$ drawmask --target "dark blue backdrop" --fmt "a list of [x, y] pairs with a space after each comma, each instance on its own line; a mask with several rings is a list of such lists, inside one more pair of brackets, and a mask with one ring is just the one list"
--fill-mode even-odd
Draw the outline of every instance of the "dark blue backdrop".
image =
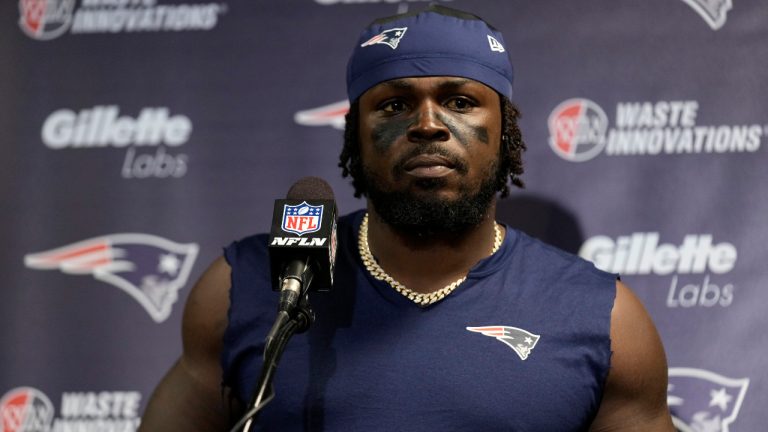
[[[78, 423], [97, 428], [120, 425], [133, 429], [152, 389], [179, 353], [181, 309], [192, 283], [230, 241], [269, 227], [273, 199], [282, 197], [294, 180], [307, 175], [322, 176], [333, 185], [342, 213], [362, 207], [337, 167], [345, 104], [344, 65], [359, 32], [373, 18], [426, 5], [422, 1], [282, 0], [204, 2], [200, 0], [21, 0], [0, 5], [0, 96], [0, 175], [3, 299], [0, 309], [0, 407], [4, 421], [0, 430], [36, 430], [15, 428], [34, 405], [39, 423], [60, 428]], [[654, 317], [666, 346], [670, 368], [669, 402], [680, 430], [756, 431], [768, 422], [766, 382], [766, 257], [768, 205], [765, 136], [768, 132], [768, 8], [759, 0], [707, 0], [589, 1], [454, 0], [447, 4], [477, 13], [503, 31], [516, 69], [515, 101], [524, 113], [522, 126], [528, 146], [524, 189], [499, 204], [502, 220], [624, 275]]]

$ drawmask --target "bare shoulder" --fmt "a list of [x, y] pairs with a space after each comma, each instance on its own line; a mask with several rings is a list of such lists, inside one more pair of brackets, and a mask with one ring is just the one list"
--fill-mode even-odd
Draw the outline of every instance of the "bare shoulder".
[[222, 256], [211, 264], [192, 289], [188, 297], [184, 312], [182, 327], [183, 351], [181, 356], [164, 377], [155, 390], [144, 413], [140, 427], [141, 431], [177, 430], [194, 431], [225, 430], [231, 420], [229, 416], [232, 410], [222, 391], [221, 385], [222, 371], [219, 359], [223, 344], [222, 339], [227, 326], [227, 314], [229, 306], [230, 268]]
[[[183, 316], [182, 332], [184, 352], [183, 359], [189, 362], [198, 363], [210, 363], [212, 359], [216, 359], [216, 364], [218, 368], [218, 360], [222, 347], [222, 338], [227, 326], [227, 316], [229, 304], [230, 274], [231, 270], [224, 257], [218, 257], [209, 267], [194, 286], [188, 297]], [[213, 365], [197, 364], [199, 366], [211, 367]], [[220, 374], [216, 378], [220, 380]]]
[[667, 378], [667, 365], [664, 350], [658, 333], [650, 317], [640, 301], [630, 289], [620, 281], [616, 282], [616, 296], [611, 316], [611, 328], [610, 332], [612, 353], [611, 364], [600, 408], [590, 430], [596, 431], [674, 431], [666, 402]]

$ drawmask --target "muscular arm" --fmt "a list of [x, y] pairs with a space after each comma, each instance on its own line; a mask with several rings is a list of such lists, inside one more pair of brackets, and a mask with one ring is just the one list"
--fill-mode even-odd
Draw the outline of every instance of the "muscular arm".
[[605, 388], [603, 399], [597, 415], [590, 429], [593, 432], [621, 431], [668, 432], [675, 432], [666, 402], [667, 384], [667, 368], [665, 354], [658, 334], [650, 318], [642, 305], [628, 287], [617, 281], [617, 292], [611, 319], [611, 345], [612, 349], [611, 366]]
[[143, 417], [139, 431], [143, 432], [164, 431], [226, 431], [230, 420], [228, 416], [229, 411], [227, 398], [222, 395], [220, 356], [222, 345], [222, 337], [227, 324], [227, 312], [229, 304], [230, 269], [224, 258], [219, 258], [206, 271], [191, 291], [184, 312], [182, 329], [183, 353], [154, 391]]

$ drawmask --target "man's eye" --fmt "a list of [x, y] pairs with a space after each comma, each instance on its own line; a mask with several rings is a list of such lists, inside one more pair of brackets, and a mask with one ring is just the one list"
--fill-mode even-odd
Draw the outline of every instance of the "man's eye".
[[386, 102], [380, 106], [380, 110], [390, 113], [395, 113], [404, 111], [406, 107], [404, 102], [397, 100], [393, 100], [395, 101], [390, 101]]
[[449, 100], [445, 105], [450, 109], [462, 111], [468, 110], [475, 106], [470, 100], [462, 97], [457, 97]]

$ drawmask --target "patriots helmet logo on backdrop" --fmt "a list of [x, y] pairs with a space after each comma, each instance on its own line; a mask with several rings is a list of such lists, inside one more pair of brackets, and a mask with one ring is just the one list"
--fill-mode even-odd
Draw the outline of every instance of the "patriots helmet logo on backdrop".
[[124, 291], [141, 304], [154, 321], [161, 323], [169, 317], [172, 307], [178, 297], [178, 292], [186, 283], [199, 250], [198, 245], [193, 243], [181, 244], [153, 235], [137, 233], [121, 233], [97, 237], [49, 250], [26, 255], [24, 261], [27, 267], [40, 270], [57, 269], [65, 273], [81, 275], [91, 274], [95, 279], [114, 285]]
[[727, 13], [733, 7], [732, 0], [682, 0], [696, 11], [707, 23], [713, 30], [718, 30], [724, 25], [727, 19]]
[[306, 126], [331, 126], [336, 129], [343, 130], [345, 127], [345, 116], [349, 110], [349, 102], [344, 100], [315, 108], [299, 111], [294, 114], [294, 121], [298, 124]]
[[694, 368], [670, 368], [667, 400], [675, 427], [682, 432], [728, 432], [730, 424], [736, 420], [750, 381], [748, 378], [736, 379], [726, 377], [707, 370]]

